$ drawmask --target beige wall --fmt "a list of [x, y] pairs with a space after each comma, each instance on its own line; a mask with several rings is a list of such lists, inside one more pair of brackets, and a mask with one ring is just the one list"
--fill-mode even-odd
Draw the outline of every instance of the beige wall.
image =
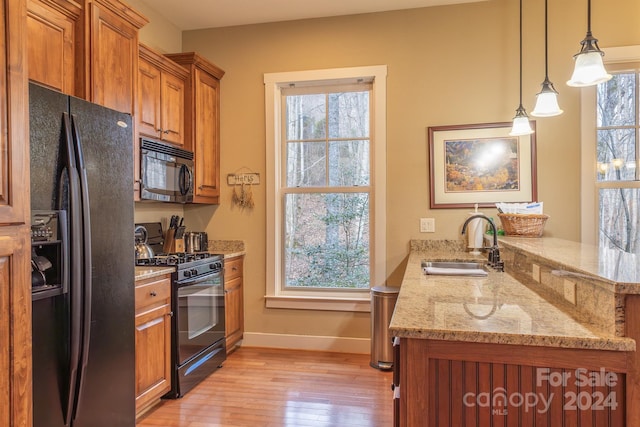
[[148, 6], [147, 3], [140, 0], [125, 0], [128, 4], [148, 18], [150, 22], [140, 30], [139, 37], [140, 42], [145, 44], [163, 53], [174, 53], [182, 51], [182, 31], [157, 12]]
[[[221, 177], [244, 166], [262, 174], [262, 184], [254, 188], [255, 209], [244, 212], [230, 205], [231, 189], [223, 184], [220, 207], [185, 207], [186, 220], [197, 228], [206, 229], [214, 239], [244, 239], [247, 248], [245, 302], [247, 331], [258, 332], [358, 337], [369, 337], [369, 316], [365, 314], [264, 309], [265, 269], [265, 142], [263, 73], [380, 64], [388, 64], [387, 141], [387, 272], [391, 286], [400, 283], [410, 238], [458, 238], [467, 210], [430, 210], [426, 130], [427, 126], [510, 121], [518, 104], [518, 1], [496, 0], [480, 3], [364, 15], [183, 32], [183, 51], [199, 51], [227, 72], [222, 81]], [[580, 90], [565, 85], [572, 71], [573, 58], [586, 31], [586, 1], [568, 0], [550, 3], [549, 39], [550, 77], [559, 91], [563, 116], [537, 120], [538, 194], [551, 218], [546, 226], [546, 235], [576, 240], [580, 237], [579, 211], [580, 177]], [[613, 9], [605, 0], [593, 1], [593, 31], [604, 46], [640, 44], [640, 1], [620, 0]], [[523, 95], [525, 108], [530, 112], [544, 75], [543, 20], [543, 1], [525, 2]], [[419, 234], [418, 218], [435, 217], [436, 234]], [[495, 211], [484, 209], [487, 214], [495, 215]]]

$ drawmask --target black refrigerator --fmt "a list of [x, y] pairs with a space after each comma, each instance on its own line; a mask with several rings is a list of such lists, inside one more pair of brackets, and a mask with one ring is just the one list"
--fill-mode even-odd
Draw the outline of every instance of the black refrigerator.
[[[32, 222], [33, 392], [33, 427], [135, 427], [134, 253], [133, 234], [134, 224], [133, 187], [133, 140], [131, 116], [53, 91], [35, 84], [30, 84], [30, 178], [32, 218], [45, 212], [59, 212], [60, 225], [57, 229], [63, 249], [47, 253], [47, 245], [34, 240], [34, 226]], [[37, 293], [34, 284], [42, 285], [46, 280], [45, 274], [58, 269], [54, 276], [61, 283], [45, 284], [48, 290]]]

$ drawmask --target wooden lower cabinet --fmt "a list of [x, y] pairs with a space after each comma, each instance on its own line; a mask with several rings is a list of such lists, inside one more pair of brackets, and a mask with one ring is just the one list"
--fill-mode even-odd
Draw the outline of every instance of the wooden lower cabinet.
[[169, 275], [144, 280], [136, 281], [135, 297], [136, 313], [135, 321], [136, 359], [136, 412], [138, 416], [159, 401], [160, 397], [169, 391], [171, 386], [171, 280]]
[[232, 352], [243, 337], [244, 327], [243, 294], [243, 264], [244, 256], [225, 259], [225, 274], [224, 283], [225, 305], [225, 327], [226, 345], [227, 353]]
[[418, 339], [401, 339], [399, 362], [400, 403], [395, 425], [410, 427], [433, 426], [584, 426], [602, 427], [639, 426], [640, 420], [628, 419], [626, 408], [627, 352], [550, 348], [509, 345], [453, 342]]

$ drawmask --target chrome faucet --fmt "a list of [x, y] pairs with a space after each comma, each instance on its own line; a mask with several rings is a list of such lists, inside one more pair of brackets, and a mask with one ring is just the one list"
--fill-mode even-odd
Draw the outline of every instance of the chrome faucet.
[[485, 219], [489, 224], [492, 230], [493, 234], [493, 244], [488, 253], [488, 265], [498, 271], [504, 271], [504, 262], [500, 258], [500, 256], [497, 239], [497, 229], [492, 219], [482, 214], [477, 214], [469, 217], [464, 223], [462, 227], [462, 235], [464, 235], [468, 224], [471, 220], [479, 218]]

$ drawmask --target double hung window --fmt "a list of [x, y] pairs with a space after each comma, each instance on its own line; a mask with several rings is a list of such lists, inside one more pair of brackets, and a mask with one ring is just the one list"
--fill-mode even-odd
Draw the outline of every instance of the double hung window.
[[598, 239], [601, 247], [619, 250], [640, 255], [640, 169], [640, 125], [639, 114], [640, 70], [632, 69], [614, 73], [613, 78], [607, 82], [599, 84], [596, 90], [596, 186], [598, 194]]
[[364, 311], [368, 310], [370, 286], [384, 283], [385, 191], [384, 82], [387, 68], [380, 66], [265, 75], [267, 146], [267, 173], [270, 184], [267, 190], [267, 306]]

